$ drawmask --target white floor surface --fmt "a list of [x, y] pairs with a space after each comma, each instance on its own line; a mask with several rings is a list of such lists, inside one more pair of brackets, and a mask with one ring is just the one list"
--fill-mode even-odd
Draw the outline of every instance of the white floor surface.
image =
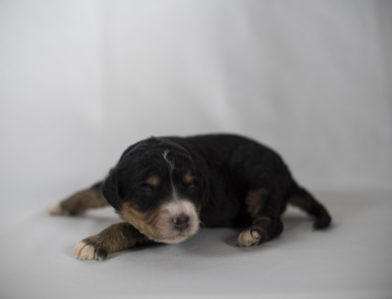
[[284, 217], [285, 231], [278, 239], [258, 247], [238, 248], [234, 246], [237, 232], [231, 229], [203, 229], [193, 238], [177, 245], [165, 245], [127, 251], [113, 255], [103, 262], [82, 262], [74, 259], [71, 253], [74, 245], [81, 239], [99, 231], [118, 220], [110, 208], [91, 212], [81, 217], [52, 217], [45, 214], [42, 205], [28, 211], [21, 208], [4, 211], [1, 218], [0, 245], [0, 298], [156, 298], [345, 298], [392, 298], [392, 217], [392, 192], [320, 193], [316, 194], [330, 211], [334, 219], [334, 226], [326, 231], [312, 231], [310, 220], [297, 210], [289, 209]]

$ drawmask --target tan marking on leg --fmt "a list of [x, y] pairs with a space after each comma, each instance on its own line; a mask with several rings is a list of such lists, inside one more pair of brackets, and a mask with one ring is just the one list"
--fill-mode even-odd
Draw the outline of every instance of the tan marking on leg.
[[263, 188], [252, 191], [249, 191], [245, 200], [245, 202], [247, 209], [251, 217], [255, 217], [260, 211], [262, 207], [263, 203], [263, 201], [268, 194], [267, 190]]
[[78, 192], [65, 199], [55, 203], [49, 204], [46, 208], [47, 213], [54, 215], [74, 215], [82, 213], [89, 209], [100, 208], [108, 205], [108, 203], [101, 192], [93, 188], [89, 188]]
[[260, 225], [267, 226], [271, 224], [272, 220], [270, 217], [266, 216], [256, 216], [253, 221], [253, 224], [258, 225]]
[[101, 260], [105, 259], [107, 255], [116, 252], [136, 246], [138, 244], [149, 243], [148, 239], [137, 231], [134, 227], [127, 223], [119, 223], [110, 226], [96, 235], [91, 236], [83, 240], [76, 245], [73, 251], [73, 256], [78, 259], [83, 260]]
[[270, 225], [272, 224], [272, 219], [268, 216], [257, 216], [253, 221], [253, 223], [251, 227], [249, 228], [252, 230], [256, 230], [260, 232], [261, 232], [263, 240], [260, 241], [265, 241], [269, 239], [270, 237], [268, 233]]
[[310, 198], [305, 196], [304, 197], [294, 196], [289, 198], [288, 203], [289, 203], [302, 209], [306, 211], [309, 211], [312, 207], [312, 200], [308, 199]]

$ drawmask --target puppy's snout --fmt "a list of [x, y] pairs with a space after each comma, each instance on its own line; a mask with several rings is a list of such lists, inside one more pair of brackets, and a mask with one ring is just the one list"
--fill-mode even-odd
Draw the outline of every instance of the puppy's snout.
[[180, 231], [185, 230], [189, 225], [189, 221], [190, 219], [188, 215], [183, 214], [179, 216], [171, 219], [174, 225], [174, 228]]

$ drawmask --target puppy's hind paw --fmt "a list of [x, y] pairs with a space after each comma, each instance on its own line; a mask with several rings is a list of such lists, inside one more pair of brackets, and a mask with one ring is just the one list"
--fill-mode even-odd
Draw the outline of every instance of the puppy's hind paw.
[[46, 206], [46, 212], [50, 215], [70, 215], [70, 213], [68, 211], [64, 210], [62, 206], [61, 205], [61, 201], [56, 202], [52, 203], [51, 203]]
[[74, 248], [73, 251], [73, 255], [76, 259], [83, 260], [94, 260], [101, 261], [105, 259], [107, 255], [107, 252], [103, 249], [97, 246], [92, 243], [90, 243], [88, 239], [85, 239], [77, 244]]
[[252, 229], [246, 229], [240, 233], [237, 239], [237, 245], [240, 247], [247, 247], [252, 246], [257, 244], [261, 241], [262, 237], [261, 233], [259, 231]]

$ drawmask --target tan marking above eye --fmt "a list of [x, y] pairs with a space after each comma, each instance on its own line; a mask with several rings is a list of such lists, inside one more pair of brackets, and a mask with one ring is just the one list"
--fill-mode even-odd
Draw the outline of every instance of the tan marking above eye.
[[145, 182], [145, 183], [154, 187], [157, 187], [158, 186], [160, 182], [160, 178], [159, 177], [155, 175], [152, 175], [146, 179]]
[[192, 183], [195, 177], [191, 175], [190, 171], [187, 171], [183, 177], [183, 181], [186, 183]]

